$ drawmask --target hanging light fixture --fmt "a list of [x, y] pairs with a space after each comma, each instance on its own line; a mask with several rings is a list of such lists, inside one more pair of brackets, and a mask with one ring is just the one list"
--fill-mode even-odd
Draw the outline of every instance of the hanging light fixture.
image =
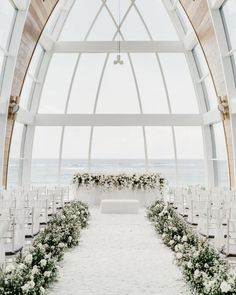
[[113, 63], [114, 63], [114, 65], [120, 64], [121, 66], [122, 64], [123, 66], [124, 62], [121, 57], [121, 41], [120, 37], [121, 39], [120, 30], [121, 22], [120, 13], [121, 15], [120, 8], [120, 0], [118, 0], [118, 51], [117, 56]]

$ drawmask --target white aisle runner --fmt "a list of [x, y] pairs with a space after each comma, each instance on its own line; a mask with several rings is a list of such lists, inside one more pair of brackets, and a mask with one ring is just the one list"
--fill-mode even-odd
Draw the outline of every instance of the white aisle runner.
[[189, 290], [182, 279], [181, 273], [173, 261], [174, 257], [172, 252], [165, 246], [157, 236], [153, 227], [145, 217], [145, 211], [140, 211], [139, 215], [117, 215], [101, 214], [97, 209], [93, 209], [89, 229], [83, 230], [80, 245], [66, 253], [60, 272], [59, 279], [49, 292], [49, 295], [144, 295], [148, 294], [163, 295], [177, 295], [182, 294], [187, 295], [191, 294]]

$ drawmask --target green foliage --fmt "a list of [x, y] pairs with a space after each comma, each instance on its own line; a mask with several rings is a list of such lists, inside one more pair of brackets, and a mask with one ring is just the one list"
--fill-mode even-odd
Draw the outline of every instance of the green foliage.
[[211, 246], [206, 239], [204, 240], [198, 236], [186, 222], [176, 211], [171, 205], [167, 205], [162, 201], [157, 201], [147, 209], [147, 217], [153, 222], [156, 232], [161, 235], [163, 242], [175, 252], [176, 262], [180, 268], [186, 280], [190, 285], [192, 289], [196, 294], [207, 295], [231, 295], [236, 294], [236, 279], [230, 272], [229, 265], [221, 256], [218, 251]]
[[89, 217], [90, 216], [87, 205], [77, 201], [67, 205], [56, 214], [39, 234], [35, 239], [29, 251], [20, 254], [17, 258], [16, 263], [8, 266], [4, 272], [0, 272], [0, 294], [9, 295], [22, 295], [26, 294], [31, 295], [38, 295], [45, 294], [45, 290], [51, 283], [55, 281], [57, 274], [57, 263], [62, 259], [66, 249], [78, 245], [81, 229], [87, 226]]

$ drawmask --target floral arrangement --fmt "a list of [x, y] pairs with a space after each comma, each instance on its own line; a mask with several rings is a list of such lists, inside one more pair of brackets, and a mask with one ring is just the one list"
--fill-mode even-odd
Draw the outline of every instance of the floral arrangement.
[[77, 188], [82, 187], [86, 187], [84, 188], [90, 189], [95, 187], [100, 189], [103, 191], [109, 191], [125, 189], [140, 190], [150, 190], [157, 189], [163, 192], [166, 186], [166, 181], [164, 177], [157, 173], [153, 173], [137, 174], [138, 173], [128, 174], [124, 173], [115, 175], [109, 174], [104, 174], [82, 173], [78, 173], [74, 175], [72, 182]]
[[11, 264], [6, 267], [5, 271], [0, 272], [0, 294], [9, 295], [21, 295], [19, 294], [38, 295], [45, 294], [45, 289], [56, 279], [57, 273], [57, 264], [63, 257], [66, 248], [70, 248], [79, 244], [80, 230], [87, 226], [89, 216], [90, 216], [87, 205], [77, 201], [68, 204], [55, 215], [35, 239], [29, 250], [22, 253], [17, 257], [15, 264]]
[[192, 289], [196, 294], [207, 295], [219, 295], [223, 294], [228, 295], [236, 294], [236, 279], [230, 272], [229, 264], [224, 260], [222, 255], [208, 243], [208, 241], [198, 236], [182, 217], [181, 218], [172, 206], [161, 201], [157, 201], [147, 209], [147, 216], [153, 223], [157, 232], [162, 236], [163, 242], [175, 252], [176, 262], [180, 268], [187, 282], [189, 282]]

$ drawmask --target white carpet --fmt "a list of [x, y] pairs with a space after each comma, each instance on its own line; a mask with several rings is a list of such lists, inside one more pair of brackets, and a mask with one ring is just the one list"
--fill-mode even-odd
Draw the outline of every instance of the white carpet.
[[65, 257], [61, 265], [59, 280], [53, 286], [49, 291], [49, 295], [143, 295], [147, 294], [164, 295], [176, 295], [183, 294], [187, 295], [191, 294], [188, 288], [183, 281], [181, 273], [173, 261], [174, 257], [172, 252], [163, 244], [154, 231], [153, 227], [145, 217], [145, 213], [142, 209], [138, 215], [117, 215], [101, 214], [98, 209], [93, 209], [89, 228], [83, 231], [80, 245], [66, 253]]

